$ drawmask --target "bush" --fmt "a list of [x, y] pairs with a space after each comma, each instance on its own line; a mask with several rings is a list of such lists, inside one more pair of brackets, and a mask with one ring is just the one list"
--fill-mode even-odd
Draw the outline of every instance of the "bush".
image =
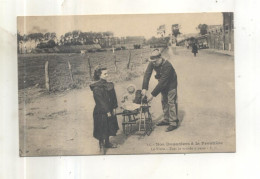
[[33, 48], [31, 53], [44, 53], [44, 49], [35, 48], [34, 50]]
[[122, 48], [120, 47], [118, 47], [114, 49], [117, 50], [115, 51], [122, 50]]
[[81, 53], [81, 50], [86, 50], [91, 53], [92, 52], [94, 52], [98, 50], [99, 49], [101, 49], [100, 45], [94, 44], [92, 45], [65, 45], [57, 46], [58, 49], [60, 53]]
[[102, 52], [106, 51], [106, 49], [97, 49], [96, 52]]
[[72, 42], [71, 45], [84, 45], [80, 42]]
[[47, 43], [44, 43], [42, 42], [38, 44], [37, 47], [38, 48], [40, 49], [47, 48], [48, 44], [47, 46]]
[[56, 44], [54, 40], [49, 40], [47, 43], [47, 48], [52, 48], [56, 46]]
[[167, 47], [167, 43], [168, 45], [169, 43], [170, 38], [169, 37], [159, 38], [153, 37], [149, 39], [149, 41], [148, 39], [146, 43], [151, 46], [149, 47], [152, 48], [156, 48], [163, 47]]
[[43, 42], [39, 43], [37, 46], [37, 48], [41, 49], [48, 48], [52, 48], [56, 46], [56, 44], [54, 40], [49, 40], [47, 43]]
[[95, 53], [96, 51], [96, 49], [91, 49], [87, 50], [89, 53]]
[[141, 45], [139, 44], [135, 44], [134, 47], [134, 49], [140, 49], [141, 47]]

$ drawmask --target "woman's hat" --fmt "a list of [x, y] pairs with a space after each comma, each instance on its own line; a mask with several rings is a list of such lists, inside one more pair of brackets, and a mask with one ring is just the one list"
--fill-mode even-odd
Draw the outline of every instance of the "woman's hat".
[[101, 65], [102, 64], [98, 64], [98, 65], [94, 67], [94, 71], [102, 70], [106, 70], [107, 68], [106, 67]]
[[151, 54], [149, 61], [151, 62], [155, 61], [159, 58], [161, 57], [161, 53], [159, 49], [154, 49]]

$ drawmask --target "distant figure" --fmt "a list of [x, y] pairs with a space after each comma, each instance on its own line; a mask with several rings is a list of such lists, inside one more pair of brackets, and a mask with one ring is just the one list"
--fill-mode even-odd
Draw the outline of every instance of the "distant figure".
[[188, 50], [189, 48], [189, 44], [186, 40], [185, 42], [185, 45]]
[[192, 46], [192, 52], [194, 55], [195, 58], [197, 53], [198, 53], [198, 49], [196, 43], [193, 43]]

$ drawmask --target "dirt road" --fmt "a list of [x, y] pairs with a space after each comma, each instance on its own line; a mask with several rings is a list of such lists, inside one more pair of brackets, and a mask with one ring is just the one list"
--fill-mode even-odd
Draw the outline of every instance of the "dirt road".
[[[120, 125], [120, 130], [116, 137], [111, 138], [112, 142], [118, 143], [119, 147], [115, 149], [107, 149], [106, 154], [131, 154], [154, 153], [175, 153], [208, 152], [231, 152], [235, 151], [235, 100], [234, 77], [234, 57], [215, 53], [211, 51], [201, 50], [197, 57], [193, 57], [191, 51], [183, 48], [171, 47], [164, 52], [164, 56], [173, 64], [178, 76], [178, 94], [180, 126], [177, 130], [168, 133], [164, 132], [166, 127], [155, 127], [150, 136], [145, 136], [138, 132], [129, 136], [125, 136], [122, 132], [121, 122], [122, 118], [118, 116], [118, 121]], [[92, 111], [94, 107], [92, 92], [88, 89], [69, 91], [63, 94], [55, 95], [41, 96], [29, 103], [25, 104], [25, 108], [20, 105], [20, 154], [24, 156], [53, 155], [81, 155], [100, 154], [98, 147], [98, 141], [92, 137], [93, 127]], [[151, 112], [153, 113], [153, 120], [155, 123], [162, 118], [162, 112], [159, 94], [152, 102]], [[125, 91], [126, 85], [132, 83], [141, 89], [142, 78], [138, 78], [130, 82], [120, 83], [116, 83], [116, 91], [119, 99]], [[152, 78], [150, 84], [150, 90], [158, 82]]]

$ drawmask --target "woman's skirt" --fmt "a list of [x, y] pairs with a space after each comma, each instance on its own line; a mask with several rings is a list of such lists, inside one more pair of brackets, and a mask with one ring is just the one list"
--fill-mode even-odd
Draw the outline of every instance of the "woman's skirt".
[[109, 136], [116, 136], [116, 134], [119, 128], [117, 118], [116, 116], [107, 117], [107, 114], [94, 113], [93, 115], [94, 121], [94, 128], [93, 135], [96, 139], [101, 140], [101, 139], [105, 139]]

